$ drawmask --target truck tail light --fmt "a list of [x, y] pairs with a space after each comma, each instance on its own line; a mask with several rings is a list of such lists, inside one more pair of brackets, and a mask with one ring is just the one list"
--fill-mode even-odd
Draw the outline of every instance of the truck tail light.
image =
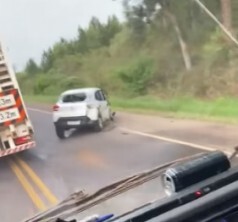
[[28, 142], [32, 139], [31, 138], [30, 136], [22, 136], [24, 137], [19, 137], [15, 139], [14, 140], [14, 141], [16, 145], [20, 145]]
[[54, 105], [53, 107], [53, 111], [58, 111], [60, 107], [58, 105]]

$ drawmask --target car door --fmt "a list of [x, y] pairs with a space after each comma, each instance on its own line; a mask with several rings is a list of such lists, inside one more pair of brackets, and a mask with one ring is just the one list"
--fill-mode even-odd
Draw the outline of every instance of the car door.
[[99, 110], [103, 120], [104, 121], [108, 119], [110, 114], [109, 115], [108, 103], [103, 92], [101, 91], [103, 90], [97, 90], [95, 93], [95, 97], [98, 104]]

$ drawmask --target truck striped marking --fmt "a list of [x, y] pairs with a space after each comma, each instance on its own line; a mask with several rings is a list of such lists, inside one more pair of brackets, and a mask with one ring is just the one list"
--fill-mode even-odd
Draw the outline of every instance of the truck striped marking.
[[34, 142], [30, 142], [22, 145], [20, 145], [13, 149], [0, 150], [0, 157], [6, 156], [12, 154], [16, 153], [32, 148], [36, 146], [36, 143]]
[[13, 95], [15, 100], [15, 104], [14, 106], [10, 106], [2, 108], [0, 110], [6, 110], [12, 108], [17, 108], [19, 112], [20, 116], [19, 118], [9, 121], [3, 122], [5, 123], [0, 123], [0, 126], [9, 126], [9, 125], [23, 122], [27, 117], [20, 95], [17, 89], [11, 89], [13, 90], [8, 90], [1, 93], [0, 92], [0, 97], [2, 96]]

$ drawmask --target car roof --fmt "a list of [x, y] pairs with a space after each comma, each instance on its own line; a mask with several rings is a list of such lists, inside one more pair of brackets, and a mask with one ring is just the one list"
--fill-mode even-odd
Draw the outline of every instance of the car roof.
[[68, 90], [62, 93], [61, 95], [73, 94], [80, 93], [87, 93], [85, 94], [93, 93], [98, 90], [100, 90], [100, 88], [99, 88], [93, 87], [95, 88], [81, 88]]

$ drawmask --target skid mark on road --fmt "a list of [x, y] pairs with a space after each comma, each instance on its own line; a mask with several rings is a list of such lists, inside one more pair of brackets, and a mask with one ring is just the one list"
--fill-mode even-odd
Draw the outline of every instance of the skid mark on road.
[[104, 169], [108, 167], [104, 159], [100, 155], [95, 152], [92, 151], [88, 149], [83, 149], [78, 152], [77, 158], [80, 162], [81, 163], [88, 167], [99, 168], [104, 168]]

